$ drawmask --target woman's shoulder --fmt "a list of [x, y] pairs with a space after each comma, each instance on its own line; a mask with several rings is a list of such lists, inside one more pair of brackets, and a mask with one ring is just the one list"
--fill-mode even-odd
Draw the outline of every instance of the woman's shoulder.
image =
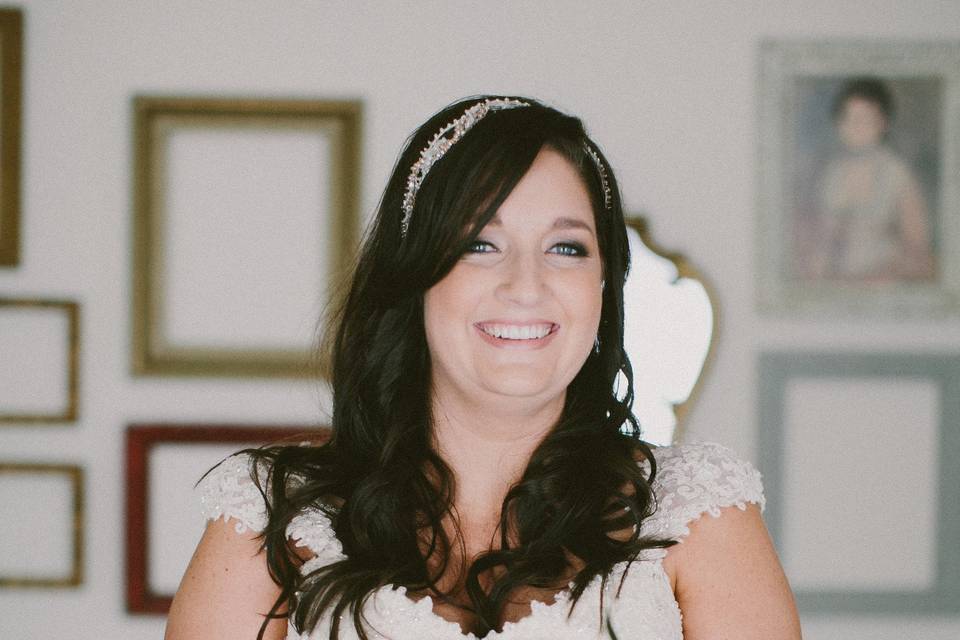
[[[762, 511], [765, 504], [760, 474], [752, 464], [736, 455], [732, 450], [720, 444], [700, 442], [653, 448], [656, 470], [651, 486], [656, 502], [655, 511], [644, 524], [644, 533], [660, 537], [679, 538], [689, 534], [689, 524], [706, 513], [719, 517], [722, 508], [735, 506], [744, 511], [748, 503], [757, 503]], [[642, 465], [649, 469], [649, 462], [643, 461]]]

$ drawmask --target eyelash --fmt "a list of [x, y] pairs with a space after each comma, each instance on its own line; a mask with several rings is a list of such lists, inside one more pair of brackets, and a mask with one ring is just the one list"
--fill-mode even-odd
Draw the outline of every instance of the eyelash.
[[[551, 252], [559, 247], [561, 251], [553, 252], [559, 255], [573, 257], [587, 257], [589, 254], [585, 246], [579, 243], [573, 242], [560, 242], [551, 247]], [[495, 249], [494, 245], [488, 241], [480, 240], [475, 240], [468, 249], [467, 253], [479, 254], [486, 253], [493, 253], [488, 248]]]

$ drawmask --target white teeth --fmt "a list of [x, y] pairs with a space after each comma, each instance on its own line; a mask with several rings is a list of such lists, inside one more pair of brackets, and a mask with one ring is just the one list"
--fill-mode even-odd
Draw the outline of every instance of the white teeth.
[[487, 334], [497, 338], [515, 340], [541, 339], [550, 333], [552, 328], [552, 324], [526, 325], [522, 326], [502, 324], [482, 324], [478, 326]]

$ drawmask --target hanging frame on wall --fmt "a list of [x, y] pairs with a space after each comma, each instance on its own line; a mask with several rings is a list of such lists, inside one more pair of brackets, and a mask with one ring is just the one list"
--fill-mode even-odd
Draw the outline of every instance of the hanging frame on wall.
[[0, 8], [0, 267], [17, 266], [20, 258], [20, 140], [22, 85], [22, 27], [23, 21], [21, 9]]
[[785, 316], [902, 318], [956, 315], [960, 308], [960, 41], [782, 41], [765, 41], [760, 50], [758, 200], [758, 306], [762, 313]]
[[625, 347], [631, 362], [634, 379], [634, 397], [633, 410], [640, 423], [644, 439], [660, 446], [682, 441], [684, 421], [707, 371], [715, 341], [718, 312], [709, 284], [688, 260], [680, 254], [663, 249], [653, 240], [646, 217], [629, 215], [626, 219], [631, 255], [631, 270], [624, 287]]
[[0, 351], [8, 363], [29, 363], [29, 366], [7, 366], [0, 374], [0, 425], [28, 423], [32, 424], [73, 422], [78, 418], [79, 392], [80, 311], [78, 303], [71, 301], [36, 299], [16, 299], [0, 298]]
[[326, 440], [330, 431], [317, 426], [232, 425], [214, 424], [140, 424], [128, 426], [126, 434], [126, 588], [128, 610], [137, 613], [166, 613], [204, 525], [194, 486], [209, 469], [236, 451], [271, 443], [296, 444], [307, 442], [318, 444]]
[[834, 614], [956, 614], [960, 609], [960, 507], [955, 491], [960, 484], [960, 429], [960, 355], [937, 353], [836, 353], [778, 351], [762, 353], [759, 363], [759, 460], [769, 504], [764, 516], [796, 595], [801, 613]]
[[134, 187], [133, 372], [142, 375], [184, 375], [312, 377], [323, 365], [315, 362], [316, 319], [323, 314], [351, 265], [358, 231], [357, 212], [361, 107], [357, 101], [334, 101], [140, 97], [134, 98]]
[[[84, 550], [84, 492], [83, 469], [77, 465], [65, 464], [0, 462], [0, 510], [4, 515], [0, 527], [6, 549], [26, 549], [26, 553], [5, 553], [0, 559], [0, 588], [40, 588], [75, 587], [83, 582]], [[42, 535], [42, 549], [37, 548], [38, 535]]]

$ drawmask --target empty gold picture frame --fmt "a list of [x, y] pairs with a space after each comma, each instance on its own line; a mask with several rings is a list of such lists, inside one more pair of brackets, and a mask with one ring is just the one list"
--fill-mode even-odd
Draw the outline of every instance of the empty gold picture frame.
[[22, 80], [22, 11], [12, 8], [0, 8], [0, 267], [9, 267], [18, 265], [20, 254], [20, 143]]
[[[313, 327], [343, 278], [350, 272], [358, 233], [358, 189], [361, 104], [356, 101], [151, 97], [134, 98], [134, 246], [132, 371], [137, 375], [255, 377], [316, 377], [321, 369], [315, 359], [315, 335], [292, 342], [288, 321], [294, 316], [300, 327]], [[294, 266], [295, 277], [278, 276], [283, 261]], [[259, 287], [265, 299], [251, 300], [249, 283]], [[263, 232], [283, 228], [267, 242], [256, 244]], [[287, 305], [298, 306], [296, 312], [282, 311]], [[244, 200], [238, 193], [253, 194]]]
[[[5, 407], [0, 399], [0, 425], [29, 423], [33, 424], [73, 422], [78, 418], [80, 329], [79, 306], [77, 302], [58, 300], [0, 298], [0, 321], [2, 321], [6, 312], [22, 312], [59, 313], [65, 316], [66, 335], [64, 340], [66, 351], [62, 356], [66, 369], [59, 375], [64, 381], [62, 410], [50, 411], [26, 411], [21, 406]], [[39, 346], [48, 337], [37, 333], [33, 336]], [[16, 377], [17, 371], [8, 368], [2, 375]], [[0, 352], [0, 361], [4, 361], [4, 356]], [[0, 338], [1, 346], [4, 338]]]
[[[42, 481], [54, 476], [65, 476], [69, 483], [71, 510], [69, 514], [50, 514], [64, 516], [60, 519], [65, 525], [60, 532], [54, 527], [33, 531], [20, 530], [22, 537], [27, 538], [33, 536], [31, 547], [20, 551], [29, 556], [40, 554], [54, 546], [52, 535], [61, 535], [65, 537], [64, 544], [69, 548], [70, 558], [62, 576], [53, 577], [47, 573], [11, 575], [0, 574], [0, 588], [47, 588], [79, 586], [83, 580], [84, 552], [84, 474], [80, 466], [66, 464], [26, 463], [10, 463], [0, 462], [0, 482], [15, 476], [33, 477]], [[16, 526], [34, 528], [38, 524], [33, 513], [16, 513], [12, 505], [0, 505], [5, 521]]]

